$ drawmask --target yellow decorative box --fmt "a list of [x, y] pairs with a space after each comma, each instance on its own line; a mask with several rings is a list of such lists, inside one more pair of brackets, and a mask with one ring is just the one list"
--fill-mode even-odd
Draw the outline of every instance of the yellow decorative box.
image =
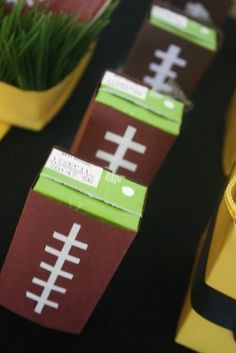
[[218, 211], [208, 258], [206, 270], [206, 283], [210, 286], [231, 297], [236, 299], [236, 225], [236, 167], [234, 167], [231, 178], [222, 198]]
[[[228, 300], [223, 294], [223, 307], [225, 304], [224, 300], [226, 299], [227, 303], [225, 308], [218, 310], [217, 305], [217, 301], [221, 295], [219, 292], [213, 292], [213, 300], [210, 296], [208, 290], [202, 298], [201, 293], [196, 293], [197, 297], [200, 301], [206, 314], [205, 316], [198, 312], [192, 303], [193, 299], [193, 287], [195, 275], [196, 275], [194, 271], [184, 303], [181, 315], [179, 321], [175, 341], [180, 344], [188, 347], [197, 352], [206, 353], [236, 353], [236, 342], [232, 330], [224, 327], [218, 323], [211, 321], [207, 317], [210, 312], [212, 314], [213, 318], [221, 320], [225, 315], [229, 320], [234, 320], [235, 309], [236, 303], [235, 300], [229, 300], [229, 306], [227, 306]], [[204, 243], [202, 239], [196, 259], [195, 268], [196, 271]], [[216, 298], [214, 298], [214, 294], [216, 294]], [[234, 310], [231, 311], [232, 306]], [[209, 305], [208, 299], [211, 304]]]
[[199, 247], [197, 254], [193, 273], [192, 277], [178, 325], [176, 337], [176, 342], [186, 346], [198, 352], [207, 353], [236, 353], [236, 289], [235, 280], [236, 258], [236, 229], [235, 225], [236, 215], [236, 206], [235, 202], [236, 188], [236, 166], [232, 172], [230, 180], [221, 198]]

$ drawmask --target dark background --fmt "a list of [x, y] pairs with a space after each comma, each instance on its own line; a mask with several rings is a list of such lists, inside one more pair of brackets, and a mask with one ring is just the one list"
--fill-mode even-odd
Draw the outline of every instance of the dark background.
[[[101, 353], [135, 353], [144, 352], [166, 353], [189, 352], [191, 351], [174, 343], [175, 330], [186, 290], [198, 241], [208, 220], [224, 181], [221, 163], [225, 111], [232, 95], [236, 80], [236, 22], [228, 18], [224, 25], [225, 43], [192, 97], [195, 106], [195, 110], [185, 116], [182, 132], [150, 189], [145, 213], [140, 233], [131, 247], [84, 330], [80, 336], [60, 333], [37, 326], [1, 308], [0, 313], [0, 353], [59, 353], [90, 352], [95, 351]], [[84, 77], [66, 105], [53, 122], [41, 134], [15, 128], [11, 130], [0, 144], [0, 258], [2, 266], [5, 257], [27, 195], [28, 190], [53, 145], [69, 148], [84, 112], [104, 68], [117, 69], [122, 65], [131, 45], [149, 2], [148, 0], [123, 0], [113, 17], [110, 25], [103, 33], [93, 59]]]

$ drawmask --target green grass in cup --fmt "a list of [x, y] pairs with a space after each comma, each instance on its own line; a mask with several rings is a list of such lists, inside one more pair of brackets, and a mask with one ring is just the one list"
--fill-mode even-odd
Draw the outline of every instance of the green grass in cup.
[[0, 81], [8, 83], [26, 90], [44, 90], [49, 88], [60, 82], [63, 78], [73, 70], [87, 51], [91, 49], [91, 45], [98, 37], [103, 28], [108, 24], [111, 14], [118, 4], [119, 0], [113, 0], [104, 11], [99, 18], [92, 22], [85, 23], [70, 15], [65, 13], [53, 14], [44, 10], [42, 7], [36, 6], [30, 8], [26, 10], [21, 0], [17, 5], [13, 6], [11, 12], [5, 13], [5, 0], [0, 0]]

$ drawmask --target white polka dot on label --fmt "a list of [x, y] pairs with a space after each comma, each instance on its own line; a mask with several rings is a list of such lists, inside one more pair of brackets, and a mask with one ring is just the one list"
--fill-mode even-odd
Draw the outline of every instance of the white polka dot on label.
[[209, 30], [207, 27], [203, 27], [203, 25], [201, 28], [201, 32], [206, 35], [208, 35], [210, 31]]
[[135, 193], [134, 189], [128, 186], [123, 186], [122, 188], [122, 192], [125, 196], [132, 197]]
[[165, 100], [164, 104], [167, 108], [172, 109], [176, 106], [175, 105], [173, 102], [169, 100]]

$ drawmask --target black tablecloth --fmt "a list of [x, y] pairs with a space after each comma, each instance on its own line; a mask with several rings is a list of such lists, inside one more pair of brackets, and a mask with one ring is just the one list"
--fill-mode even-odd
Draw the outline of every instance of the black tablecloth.
[[[37, 326], [1, 308], [0, 313], [0, 353], [72, 353], [76, 352], [125, 353], [153, 352], [158, 353], [191, 352], [174, 343], [175, 331], [192, 267], [194, 255], [199, 238], [207, 222], [224, 181], [221, 165], [221, 156], [224, 126], [224, 115], [235, 86], [236, 60], [236, 22], [227, 18], [224, 28], [225, 34], [224, 46], [214, 61], [192, 97], [196, 109], [185, 116], [181, 134], [150, 188], [149, 195], [140, 233], [131, 247], [83, 332], [80, 336], [60, 333]], [[128, 52], [149, 3], [147, 0], [123, 0], [115, 14], [110, 25], [102, 35], [92, 61], [82, 80], [66, 105], [56, 118], [43, 132], [39, 133], [13, 128], [0, 145], [0, 259], [2, 265], [5, 257], [27, 195], [28, 190], [53, 145], [67, 148], [71, 145], [74, 135], [95, 87], [105, 68], [120, 69]]]

